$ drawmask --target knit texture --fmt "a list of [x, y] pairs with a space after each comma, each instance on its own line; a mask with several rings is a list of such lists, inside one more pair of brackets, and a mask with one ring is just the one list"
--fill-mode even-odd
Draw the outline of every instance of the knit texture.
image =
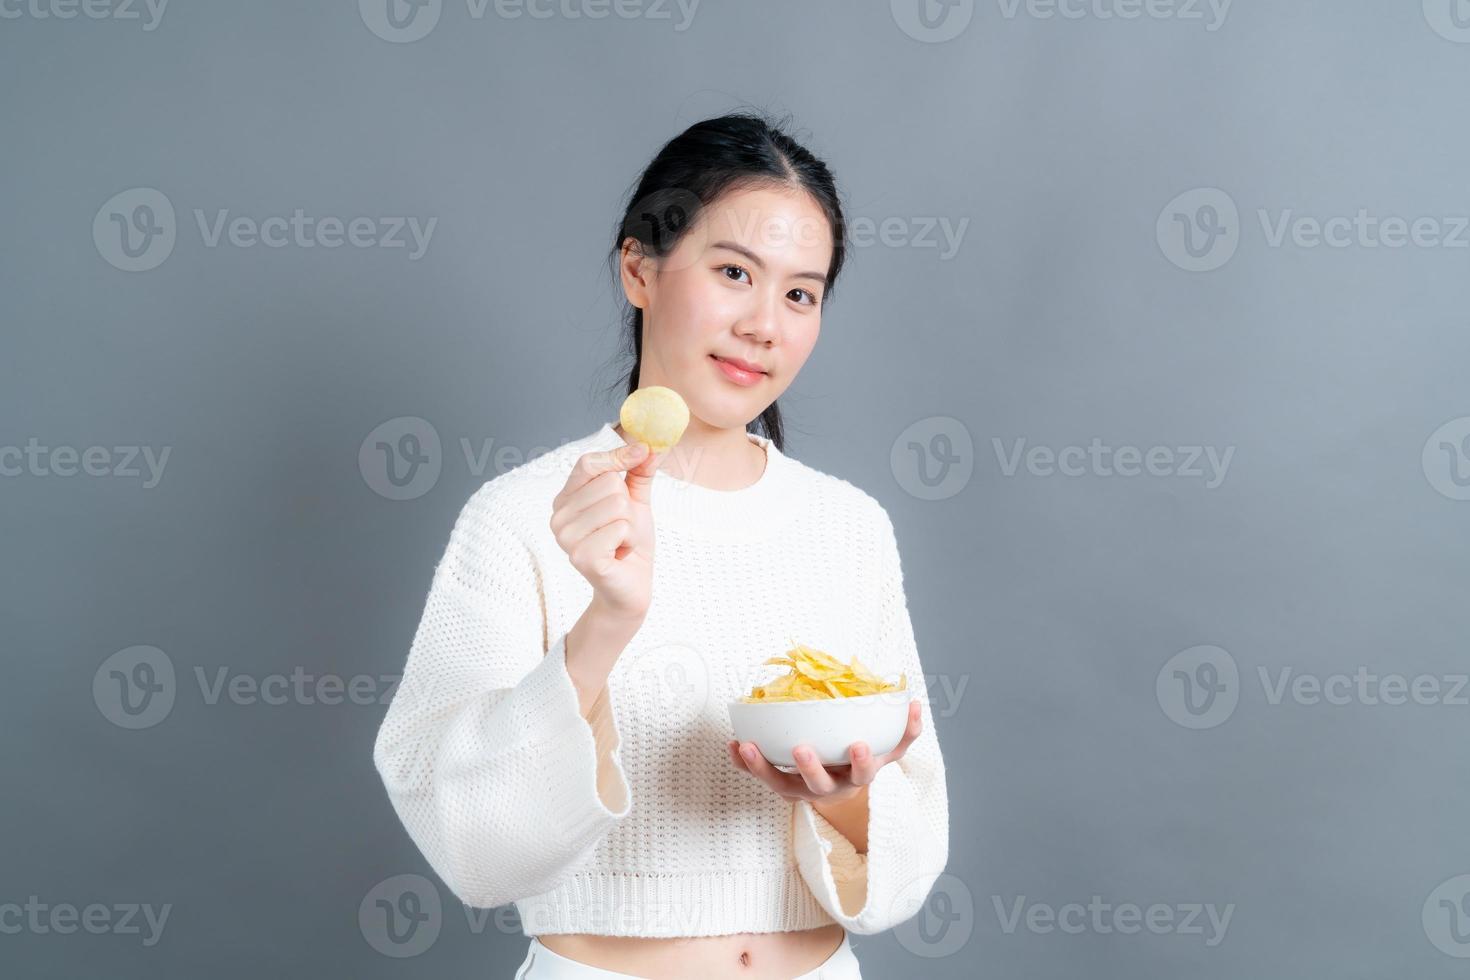
[[[435, 572], [399, 687], [375, 740], [374, 760], [396, 812], [433, 870], [464, 903], [483, 908], [515, 903], [526, 936], [561, 933], [667, 937], [802, 930], [836, 922], [855, 934], [877, 934], [915, 915], [948, 860], [948, 816], [945, 772], [907, 606], [893, 526], [884, 508], [863, 490], [785, 455], [766, 438], [749, 435], [767, 454], [758, 482], [736, 491], [712, 490], [657, 471], [651, 493], [655, 543], [652, 601], [644, 622], [613, 668], [606, 692], [584, 719], [565, 662], [567, 633], [592, 599], [592, 590], [557, 544], [549, 525], [552, 502], [580, 455], [624, 444], [610, 422], [599, 430], [497, 476], [474, 493], [461, 512]], [[901, 760], [883, 767], [869, 788], [868, 851], [862, 855], [806, 802], [785, 800], [728, 759], [729, 703], [786, 669], [761, 663], [795, 641], [862, 662], [887, 680], [903, 672], [923, 712], [923, 731]]]

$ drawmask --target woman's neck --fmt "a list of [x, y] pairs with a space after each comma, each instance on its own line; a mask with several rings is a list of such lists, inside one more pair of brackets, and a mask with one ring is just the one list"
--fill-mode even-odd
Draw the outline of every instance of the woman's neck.
[[[679, 480], [710, 489], [727, 491], [743, 489], [757, 482], [761, 477], [767, 464], [765, 451], [750, 439], [745, 429], [726, 429], [711, 427], [691, 417], [689, 426], [677, 445], [660, 461], [659, 470]], [[629, 439], [618, 423], [613, 429], [624, 439]]]

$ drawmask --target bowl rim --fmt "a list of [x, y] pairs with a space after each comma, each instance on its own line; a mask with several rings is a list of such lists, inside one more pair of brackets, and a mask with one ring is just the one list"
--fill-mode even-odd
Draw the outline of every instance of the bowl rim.
[[901, 701], [905, 705], [916, 697], [911, 690], [904, 689], [899, 691], [879, 692], [866, 695], [853, 695], [834, 698], [818, 698], [767, 702], [732, 700], [728, 703], [731, 707], [738, 706], [742, 708], [753, 707], [788, 707], [818, 704], [841, 704], [859, 702], [868, 702], [881, 699], [892, 698], [896, 704], [900, 702], [899, 695], [906, 694], [910, 697]]

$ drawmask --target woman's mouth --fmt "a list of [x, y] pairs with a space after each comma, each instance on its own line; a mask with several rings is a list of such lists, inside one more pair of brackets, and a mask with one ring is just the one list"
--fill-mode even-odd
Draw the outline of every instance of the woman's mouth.
[[764, 372], [749, 370], [716, 355], [710, 354], [711, 357], [725, 376], [735, 383], [744, 386], [750, 386], [758, 383], [766, 376]]

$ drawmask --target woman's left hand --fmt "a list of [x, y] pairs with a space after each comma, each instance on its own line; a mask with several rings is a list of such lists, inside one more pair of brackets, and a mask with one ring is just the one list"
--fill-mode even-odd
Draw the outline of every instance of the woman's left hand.
[[880, 756], [872, 756], [865, 742], [854, 742], [849, 748], [850, 764], [823, 766], [816, 761], [816, 753], [808, 745], [795, 746], [794, 755], [800, 773], [789, 773], [778, 769], [762, 756], [753, 742], [727, 741], [727, 750], [733, 764], [755, 776], [785, 799], [839, 804], [860, 794], [883, 766], [901, 758], [923, 728], [920, 702], [916, 699], [910, 701], [908, 721], [903, 737], [893, 750]]

